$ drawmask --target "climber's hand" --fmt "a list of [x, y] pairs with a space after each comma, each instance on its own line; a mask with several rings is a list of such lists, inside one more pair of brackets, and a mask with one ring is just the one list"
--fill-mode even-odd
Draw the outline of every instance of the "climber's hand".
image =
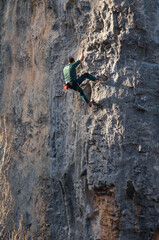
[[80, 61], [82, 62], [84, 59], [84, 47], [82, 50], [82, 55]]

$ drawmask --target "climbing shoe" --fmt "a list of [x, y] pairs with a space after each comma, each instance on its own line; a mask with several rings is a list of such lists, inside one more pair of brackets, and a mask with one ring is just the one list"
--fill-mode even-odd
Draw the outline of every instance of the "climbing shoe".
[[93, 82], [97, 83], [101, 80], [99, 79], [97, 79]]
[[93, 103], [91, 100], [88, 104], [89, 107], [92, 107]]

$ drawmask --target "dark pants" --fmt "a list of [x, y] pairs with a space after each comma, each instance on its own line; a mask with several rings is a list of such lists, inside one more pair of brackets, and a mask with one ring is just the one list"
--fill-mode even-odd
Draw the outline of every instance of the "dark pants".
[[74, 90], [78, 92], [79, 92], [80, 96], [81, 96], [85, 103], [89, 103], [90, 102], [85, 95], [82, 89], [79, 85], [87, 78], [93, 81], [97, 80], [96, 79], [95, 77], [88, 73], [83, 74], [81, 77], [78, 78], [74, 81], [69, 83], [69, 88]]

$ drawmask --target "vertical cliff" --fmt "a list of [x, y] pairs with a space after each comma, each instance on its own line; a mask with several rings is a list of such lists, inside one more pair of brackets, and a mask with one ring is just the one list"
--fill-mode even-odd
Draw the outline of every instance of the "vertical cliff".
[[[84, 0], [80, 1], [54, 0], [1, 0], [0, 6], [0, 158], [0, 239], [6, 240], [10, 239], [57, 240], [157, 240], [159, 232], [159, 192], [158, 188], [159, 156], [159, 40], [159, 0], [135, 0]], [[79, 75], [87, 71], [96, 76], [101, 76], [101, 80], [95, 84], [88, 80], [81, 85], [88, 97], [94, 99], [99, 105], [88, 108], [76, 92], [63, 90], [63, 77], [62, 70], [70, 55], [79, 60], [83, 46], [85, 59], [79, 69]]]

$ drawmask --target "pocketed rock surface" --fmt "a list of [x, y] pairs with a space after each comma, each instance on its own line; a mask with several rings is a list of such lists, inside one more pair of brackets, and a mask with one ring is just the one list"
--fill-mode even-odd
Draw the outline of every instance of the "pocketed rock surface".
[[[0, 158], [0, 239], [4, 240], [15, 239], [26, 240], [159, 240], [159, 235], [159, 89], [159, 0], [139, 0], [92, 0], [75, 1], [59, 0], [17, 0], [7, 1], [1, 0], [0, 5]], [[62, 70], [67, 61], [68, 56], [73, 56], [77, 61], [80, 57], [83, 47], [85, 58], [78, 70], [79, 76], [85, 72], [89, 72], [95, 76], [99, 76], [100, 80], [97, 84], [87, 80], [81, 85], [87, 96], [95, 101], [96, 105], [90, 108], [83, 102], [77, 92], [62, 89], [64, 81]]]

